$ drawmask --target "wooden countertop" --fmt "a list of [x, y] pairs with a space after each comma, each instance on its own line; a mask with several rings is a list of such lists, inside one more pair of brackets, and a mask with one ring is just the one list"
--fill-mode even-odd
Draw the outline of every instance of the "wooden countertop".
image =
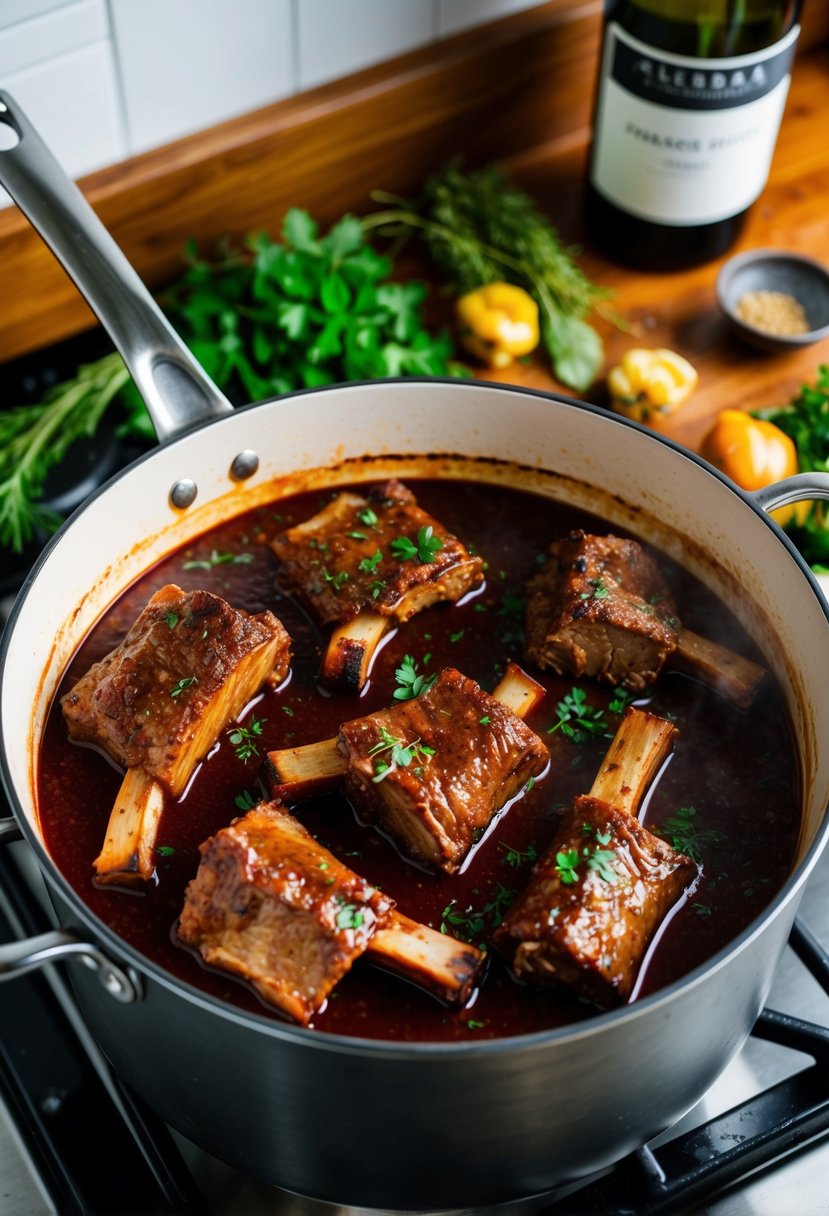
[[[369, 191], [380, 187], [410, 196], [433, 170], [460, 151], [471, 166], [497, 160], [513, 180], [534, 195], [568, 244], [585, 244], [580, 263], [593, 280], [613, 290], [612, 304], [633, 332], [622, 332], [600, 318], [597, 324], [606, 344], [606, 371], [630, 345], [666, 346], [686, 356], [699, 370], [699, 387], [669, 425], [672, 438], [695, 448], [721, 408], [757, 408], [786, 402], [829, 355], [829, 342], [787, 355], [767, 356], [747, 348], [730, 335], [716, 305], [714, 283], [722, 260], [680, 273], [647, 274], [611, 265], [585, 243], [582, 201], [592, 99], [601, 28], [602, 0], [551, 0], [539, 6], [226, 123], [90, 176], [80, 185], [109, 230], [150, 287], [160, 287], [179, 273], [185, 241], [194, 234], [206, 247], [219, 236], [265, 229], [275, 233], [288, 206], [307, 207], [324, 226], [346, 211], [370, 211]], [[736, 250], [770, 246], [804, 252], [829, 263], [829, 5], [807, 2], [798, 58], [768, 187], [752, 210]], [[72, 284], [16, 209], [0, 210], [0, 286], [5, 304], [0, 330], [0, 363], [88, 328], [94, 320]], [[488, 378], [560, 390], [541, 357]], [[604, 376], [585, 397], [604, 404]], [[423, 273], [427, 268], [407, 258], [400, 273]]]
[[[813, 380], [820, 362], [829, 362], [829, 339], [796, 352], [770, 356], [753, 350], [731, 335], [715, 300], [715, 281], [721, 265], [733, 253], [767, 246], [807, 254], [829, 264], [829, 53], [818, 49], [798, 61], [768, 184], [749, 216], [738, 244], [718, 261], [679, 273], [651, 274], [613, 266], [586, 246], [579, 262], [592, 279], [613, 289], [613, 305], [635, 330], [625, 334], [600, 319], [595, 325], [605, 340], [607, 369], [614, 365], [629, 346], [668, 347], [687, 357], [699, 371], [699, 383], [693, 395], [664, 429], [676, 440], [695, 449], [720, 409], [731, 407], [751, 409], [786, 403], [805, 381]], [[581, 139], [545, 157], [544, 148], [507, 162], [512, 177], [540, 200], [568, 240], [582, 240], [581, 204], [587, 146]], [[539, 362], [531, 368], [519, 368], [496, 376], [501, 380], [559, 389]], [[602, 382], [583, 395], [598, 404], [607, 401]]]

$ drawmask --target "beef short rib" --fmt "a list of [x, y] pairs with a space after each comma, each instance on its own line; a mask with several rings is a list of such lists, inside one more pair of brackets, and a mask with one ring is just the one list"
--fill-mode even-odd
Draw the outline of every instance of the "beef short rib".
[[637, 542], [609, 535], [597, 537], [578, 530], [551, 545], [549, 561], [528, 583], [526, 613], [527, 654], [539, 667], [575, 677], [586, 676], [638, 692], [654, 682], [666, 660], [677, 647], [679, 626], [675, 604], [653, 556]]
[[124, 769], [141, 768], [175, 796], [181, 793], [195, 768], [227, 725], [265, 682], [280, 683], [288, 672], [290, 661], [290, 638], [279, 620], [269, 611], [251, 617], [208, 591], [185, 592], [171, 583], [154, 594], [119, 646], [92, 667], [60, 701], [71, 738], [97, 744]]
[[456, 601], [483, 581], [483, 564], [480, 557], [471, 554], [461, 541], [418, 506], [412, 491], [394, 478], [372, 488], [367, 497], [343, 492], [314, 517], [275, 536], [270, 544], [280, 562], [279, 580], [282, 588], [301, 597], [321, 625], [345, 624], [367, 609], [401, 623], [435, 602]]
[[346, 758], [345, 792], [360, 813], [381, 826], [414, 859], [450, 874], [454, 873], [500, 809], [549, 764], [549, 754], [542, 740], [510, 709], [456, 669], [446, 667], [430, 689], [415, 698], [342, 725], [337, 745]]
[[302, 825], [276, 803], [261, 804], [202, 844], [199, 871], [189, 885], [177, 930], [183, 943], [199, 950], [205, 962], [228, 971], [250, 982], [262, 998], [302, 1024], [307, 1024], [324, 1003], [331, 990], [365, 950], [376, 928], [386, 923], [394, 902], [348, 868], [316, 841]]

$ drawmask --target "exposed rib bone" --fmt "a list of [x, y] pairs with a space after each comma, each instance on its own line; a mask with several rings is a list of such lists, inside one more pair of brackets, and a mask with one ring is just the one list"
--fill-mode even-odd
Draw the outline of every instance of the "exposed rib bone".
[[289, 795], [293, 798], [305, 798], [325, 791], [336, 785], [347, 770], [347, 758], [338, 750], [336, 738], [329, 738], [311, 744], [268, 752], [263, 764], [263, 773], [272, 797], [283, 800]]
[[329, 641], [322, 664], [321, 678], [328, 686], [344, 692], [356, 693], [362, 689], [367, 679], [372, 660], [386, 631], [395, 624], [394, 618], [382, 615], [370, 609], [364, 609], [350, 621], [335, 628]]
[[486, 956], [479, 949], [413, 920], [395, 910], [387, 927], [376, 930], [367, 947], [367, 953], [372, 961], [425, 988], [444, 1002], [462, 1006], [466, 1004], [478, 982]]
[[127, 770], [112, 809], [102, 849], [94, 864], [96, 879], [99, 883], [141, 887], [148, 881], [154, 869], [154, 851], [159, 820], [164, 804], [164, 793], [160, 783], [139, 767]]
[[706, 684], [714, 688], [744, 712], [749, 709], [767, 672], [764, 667], [683, 627], [679, 633], [677, 649], [671, 658], [671, 665], [697, 677]]
[[[348, 761], [338, 748], [336, 737], [297, 747], [268, 752], [263, 765], [263, 774], [272, 797], [282, 800], [304, 798], [332, 789], [347, 771]], [[509, 708], [522, 719], [536, 706], [545, 694], [543, 686], [534, 680], [517, 664], [510, 662], [503, 678], [491, 695]]]
[[545, 688], [531, 677], [516, 663], [510, 661], [505, 674], [491, 695], [508, 708], [517, 716], [524, 719], [541, 700], [545, 694]]
[[590, 790], [589, 797], [602, 801], [635, 817], [647, 788], [671, 749], [678, 730], [673, 724], [646, 711], [631, 707], [627, 711], [610, 745]]

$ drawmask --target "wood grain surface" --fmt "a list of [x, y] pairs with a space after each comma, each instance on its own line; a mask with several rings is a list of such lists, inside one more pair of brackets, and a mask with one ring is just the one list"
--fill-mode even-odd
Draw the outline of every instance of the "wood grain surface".
[[[762, 356], [731, 338], [715, 303], [714, 284], [721, 261], [678, 274], [644, 274], [611, 265], [589, 249], [582, 224], [583, 185], [602, 8], [600, 0], [551, 0], [546, 4], [414, 52], [91, 175], [81, 183], [84, 192], [147, 283], [159, 287], [181, 270], [181, 251], [191, 235], [208, 245], [217, 237], [264, 228], [275, 233], [288, 206], [305, 206], [326, 224], [347, 210], [370, 211], [370, 190], [379, 187], [401, 193], [414, 192], [429, 172], [460, 152], [469, 166], [498, 159], [518, 183], [534, 193], [567, 242], [584, 245], [582, 264], [591, 277], [614, 290], [613, 303], [628, 332], [599, 319], [609, 368], [629, 345], [668, 346], [686, 355], [699, 369], [701, 383], [670, 429], [676, 439], [695, 447], [718, 409], [733, 405], [751, 408], [786, 400], [829, 354], [828, 344], [785, 356]], [[752, 211], [737, 249], [767, 246], [804, 251], [829, 262], [829, 51], [829, 4], [806, 0], [802, 39], [769, 186]], [[90, 327], [94, 320], [69, 280], [15, 208], [0, 212], [0, 289], [4, 300], [0, 339], [0, 362]], [[497, 378], [549, 389], [558, 389], [541, 357], [531, 367], [515, 366]], [[603, 378], [586, 397], [603, 401]]]

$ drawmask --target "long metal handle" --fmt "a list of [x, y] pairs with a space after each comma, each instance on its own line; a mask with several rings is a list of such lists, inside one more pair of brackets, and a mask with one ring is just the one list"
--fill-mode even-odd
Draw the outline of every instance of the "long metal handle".
[[114, 341], [140, 391], [161, 441], [180, 433], [205, 420], [233, 411], [231, 405], [202, 369], [161, 312], [140, 278], [80, 192], [49, 150], [16, 102], [0, 89], [0, 122], [17, 136], [17, 145], [0, 151], [0, 181], [69, 274]]
[[829, 473], [810, 472], [798, 474], [765, 487], [753, 493], [754, 502], [767, 512], [783, 506], [810, 499], [829, 499]]
[[77, 937], [68, 930], [57, 929], [17, 942], [0, 944], [0, 982], [17, 978], [48, 964], [74, 958], [95, 971], [101, 984], [114, 999], [122, 1003], [133, 1003], [143, 996], [138, 975], [117, 965], [95, 946]]

